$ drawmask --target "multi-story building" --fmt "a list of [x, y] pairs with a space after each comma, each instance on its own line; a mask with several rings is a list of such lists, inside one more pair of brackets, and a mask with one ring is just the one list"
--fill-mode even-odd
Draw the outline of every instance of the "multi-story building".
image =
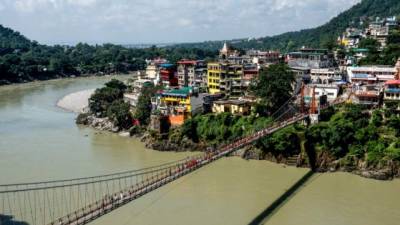
[[389, 102], [400, 102], [400, 80], [390, 80], [392, 81], [388, 81], [385, 83], [384, 94], [384, 100], [385, 104]]
[[[336, 100], [339, 94], [339, 88], [337, 85], [321, 84], [310, 84], [305, 87], [304, 93], [305, 103], [310, 104], [313, 96], [315, 94], [315, 98], [316, 98], [318, 102], [324, 96], [326, 96], [326, 100], [330, 102]], [[315, 89], [315, 93], [314, 92]]]
[[357, 85], [353, 85], [352, 89], [353, 89], [354, 98], [352, 99], [355, 103], [365, 105], [378, 105], [379, 103], [381, 88], [379, 85], [373, 84], [355, 84]]
[[253, 50], [249, 50], [246, 52], [246, 56], [248, 56], [251, 60], [251, 62], [249, 63], [260, 65], [258, 66], [262, 65], [275, 64], [281, 62], [281, 59], [280, 52], [276, 51], [265, 51]]
[[343, 75], [341, 71], [335, 68], [326, 68], [322, 69], [311, 69], [310, 74], [312, 83], [317, 84], [330, 84], [336, 82], [342, 81], [343, 79]]
[[[146, 60], [147, 66], [145, 73], [146, 75], [145, 79], [157, 80], [159, 77], [160, 65], [168, 63], [167, 59], [157, 58], [156, 59], [150, 60]], [[159, 80], [155, 82], [157, 83]]]
[[206, 75], [206, 64], [204, 61], [196, 60], [182, 60], [177, 63], [178, 65], [177, 73], [178, 77], [178, 83], [180, 87], [194, 86], [199, 87], [204, 86], [206, 85], [203, 85], [204, 78]]
[[185, 120], [192, 117], [197, 111], [201, 111], [203, 107], [203, 98], [195, 93], [192, 87], [183, 87], [185, 88], [167, 90], [160, 92], [156, 98], [159, 98], [155, 101], [156, 106], [152, 108], [155, 108], [160, 111], [161, 114], [168, 117], [170, 125], [174, 126], [178, 126], [183, 124]]
[[399, 102], [400, 100], [400, 58], [399, 58], [395, 66], [396, 71], [395, 78], [394, 80], [390, 80], [385, 83], [384, 94], [384, 102], [385, 104], [389, 102]]
[[178, 85], [178, 79], [176, 75], [176, 66], [173, 64], [160, 64], [160, 78], [161, 84], [167, 87], [177, 87]]
[[259, 74], [259, 70], [257, 65], [255, 64], [248, 64], [243, 66], [243, 70], [242, 85], [245, 88], [249, 87], [252, 81], [253, 80], [257, 78]]
[[309, 49], [303, 48], [296, 52], [292, 52], [287, 55], [287, 62], [289, 66], [289, 67], [296, 68], [316, 69], [325, 68], [330, 68], [335, 66], [334, 54], [331, 52], [325, 49]]
[[223, 94], [228, 97], [234, 97], [232, 98], [238, 97], [242, 95], [242, 86], [243, 66], [241, 65], [222, 62], [216, 63], [209, 63], [207, 67], [208, 90], [210, 94], [215, 94], [219, 93]]
[[371, 84], [382, 84], [386, 82], [387, 81], [395, 79], [396, 69], [397, 68], [385, 66], [362, 66], [360, 67], [348, 67], [347, 70], [347, 76], [348, 76], [347, 80], [352, 83]]

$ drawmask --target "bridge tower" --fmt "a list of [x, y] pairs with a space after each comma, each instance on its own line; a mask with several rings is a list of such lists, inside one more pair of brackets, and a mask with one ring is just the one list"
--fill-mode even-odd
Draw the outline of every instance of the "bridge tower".
[[305, 105], [305, 99], [304, 101], [305, 96], [304, 91], [305, 93], [305, 86], [303, 81], [302, 83], [300, 93], [300, 109], [301, 111], [299, 112], [304, 113], [306, 112]]
[[316, 94], [315, 90], [316, 88], [314, 85], [312, 92], [312, 97], [310, 109], [310, 120], [311, 124], [315, 124], [319, 122], [319, 110], [317, 104], [316, 98]]

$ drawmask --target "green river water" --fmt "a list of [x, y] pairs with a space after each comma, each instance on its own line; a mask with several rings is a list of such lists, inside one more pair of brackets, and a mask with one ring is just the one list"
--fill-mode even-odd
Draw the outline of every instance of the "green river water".
[[[98, 87], [112, 78], [110, 77], [57, 80], [0, 87], [0, 184], [70, 178], [95, 175], [141, 168], [159, 164], [190, 156], [194, 153], [159, 152], [147, 149], [138, 140], [76, 126], [74, 122], [76, 115], [56, 107], [57, 100], [70, 93]], [[247, 224], [301, 177], [307, 173], [307, 169], [288, 168], [264, 161], [248, 161], [237, 158], [225, 158], [161, 188], [93, 222], [100, 225], [113, 224], [121, 225], [140, 224]], [[265, 222], [269, 225], [289, 225], [294, 224], [309, 225], [400, 225], [400, 180], [383, 182], [365, 179], [350, 174], [336, 173], [334, 174], [317, 174]]]

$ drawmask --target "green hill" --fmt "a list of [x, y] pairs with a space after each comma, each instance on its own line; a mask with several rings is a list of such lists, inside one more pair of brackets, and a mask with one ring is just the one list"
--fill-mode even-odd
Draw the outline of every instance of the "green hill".
[[[236, 48], [247, 49], [255, 48], [260, 49], [276, 49], [285, 52], [304, 46], [311, 47], [323, 47], [325, 43], [331, 42], [344, 32], [347, 27], [352, 26], [358, 26], [360, 18], [368, 19], [372, 19], [376, 17], [400, 16], [400, 0], [363, 0], [351, 8], [335, 17], [325, 24], [316, 28], [303, 30], [294, 32], [289, 32], [275, 36], [249, 40], [245, 39], [239, 40], [232, 40], [228, 42]], [[220, 48], [222, 45], [223, 41], [209, 41], [207, 42], [197, 43], [179, 44], [180, 47], [209, 49], [214, 50]]]

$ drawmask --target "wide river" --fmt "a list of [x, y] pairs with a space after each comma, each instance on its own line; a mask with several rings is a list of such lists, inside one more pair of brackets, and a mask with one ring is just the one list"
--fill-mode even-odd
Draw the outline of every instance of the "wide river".
[[[0, 87], [0, 184], [80, 177], [141, 168], [175, 160], [189, 156], [193, 153], [184, 153], [158, 152], [147, 149], [137, 140], [76, 126], [74, 122], [76, 115], [56, 107], [56, 101], [69, 93], [99, 87], [111, 77], [58, 80]], [[302, 176], [306, 173], [306, 169], [289, 168], [263, 161], [248, 161], [237, 158], [225, 158], [159, 189], [93, 222], [100, 225], [167, 224], [173, 225], [184, 224], [247, 224]], [[400, 224], [400, 180], [386, 182], [370, 180], [342, 173], [316, 175], [275, 213], [266, 221], [266, 225], [396, 225]]]

